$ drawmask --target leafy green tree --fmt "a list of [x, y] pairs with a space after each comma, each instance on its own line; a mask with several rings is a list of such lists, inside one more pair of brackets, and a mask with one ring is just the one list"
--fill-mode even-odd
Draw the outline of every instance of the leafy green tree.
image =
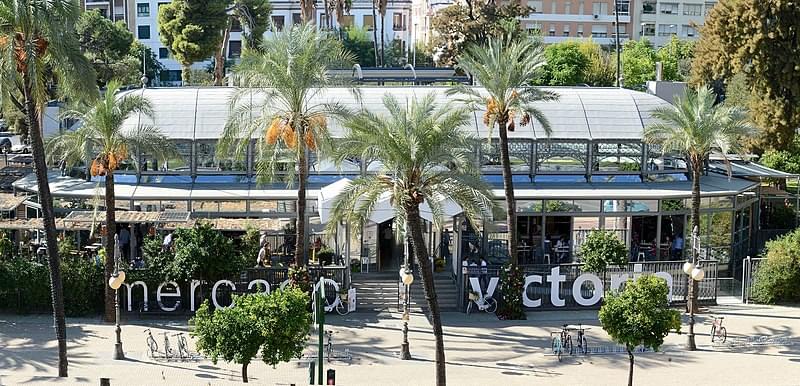
[[355, 60], [363, 67], [372, 67], [376, 66], [375, 55], [375, 49], [373, 43], [368, 36], [368, 32], [366, 29], [353, 26], [347, 28], [345, 27], [342, 42], [345, 48], [355, 56]]
[[78, 34], [81, 48], [87, 57], [91, 61], [97, 75], [98, 84], [102, 86], [116, 76], [112, 65], [120, 61], [129, 54], [134, 38], [123, 21], [113, 22], [95, 10], [82, 13], [76, 25], [76, 30]]
[[239, 244], [237, 249], [240, 253], [240, 258], [247, 266], [255, 261], [259, 253], [260, 247], [260, 233], [258, 229], [252, 227], [248, 227], [245, 232], [245, 233], [239, 240]]
[[267, 295], [262, 293], [234, 296], [234, 307], [212, 310], [208, 302], [203, 303], [192, 320], [195, 326], [192, 336], [197, 338], [197, 350], [210, 358], [215, 365], [219, 359], [242, 365], [242, 381], [248, 383], [248, 366], [260, 351], [262, 359], [266, 364], [273, 366], [300, 357], [307, 341], [311, 318], [307, 305], [309, 300], [308, 295], [295, 288], [274, 291]]
[[263, 40], [263, 36], [267, 29], [270, 23], [270, 16], [272, 8], [269, 0], [228, 0], [230, 1], [226, 10], [229, 16], [221, 33], [223, 37], [220, 42], [220, 45], [216, 51], [214, 63], [214, 84], [218, 86], [222, 85], [226, 60], [226, 52], [232, 27], [234, 23], [238, 23], [243, 29], [242, 33], [244, 45], [243, 49], [257, 49]]
[[0, 261], [10, 259], [13, 257], [13, 250], [14, 248], [13, 243], [4, 231], [0, 236]]
[[234, 249], [232, 240], [224, 235], [219, 231], [212, 228], [211, 223], [197, 223], [194, 227], [177, 229], [173, 234], [175, 255], [171, 268], [171, 277], [182, 282], [187, 282], [196, 278], [211, 282], [229, 278], [240, 273], [246, 266]]
[[473, 225], [490, 213], [492, 207], [491, 194], [483, 182], [470, 154], [475, 141], [465, 135], [460, 128], [469, 122], [470, 116], [466, 110], [446, 105], [438, 107], [432, 93], [421, 99], [399, 101], [387, 93], [382, 103], [389, 112], [387, 117], [363, 110], [345, 121], [346, 135], [336, 143], [335, 162], [340, 163], [351, 156], [378, 161], [384, 166], [379, 174], [357, 178], [335, 199], [328, 227], [331, 232], [341, 220], [351, 224], [364, 224], [383, 193], [390, 193], [397, 220], [410, 238], [414, 256], [420, 268], [425, 296], [429, 309], [435, 339], [436, 385], [445, 385], [445, 358], [441, 317], [434, 284], [433, 269], [424, 237], [420, 207], [425, 201], [430, 206], [435, 226], [438, 228], [443, 216], [442, 202], [449, 198], [459, 205]]
[[228, 0], [176, 0], [158, 7], [158, 27], [161, 41], [169, 50], [182, 67], [182, 81], [186, 84], [190, 84], [190, 68], [193, 63], [207, 59], [213, 56], [224, 36], [219, 32], [225, 29], [228, 18], [226, 11]]
[[[308, 162], [306, 152], [316, 152], [328, 142], [328, 117], [346, 115], [347, 111], [341, 103], [326, 103], [314, 102], [312, 96], [338, 82], [328, 71], [335, 66], [352, 63], [352, 56], [345, 50], [340, 42], [331, 38], [329, 34], [316, 29], [313, 25], [299, 25], [278, 33], [262, 45], [260, 50], [245, 52], [233, 75], [237, 89], [231, 100], [232, 112], [225, 126], [217, 151], [220, 156], [242, 159], [249, 149], [252, 138], [261, 137], [264, 141], [257, 141], [254, 151], [254, 165], [259, 182], [273, 181], [277, 170], [287, 171], [287, 181], [297, 182], [297, 214], [295, 264], [302, 266], [305, 262], [306, 190], [308, 175]], [[253, 93], [268, 96], [255, 103], [249, 101]]]
[[[81, 127], [73, 131], [66, 131], [48, 139], [47, 144], [48, 153], [53, 160], [65, 160], [70, 165], [83, 162], [89, 153], [93, 158], [89, 171], [92, 176], [103, 177], [105, 187], [106, 229], [110, 237], [105, 237], [105, 247], [108, 258], [105, 262], [106, 279], [110, 278], [114, 270], [114, 237], [117, 233], [115, 210], [114, 172], [136, 151], [145, 152], [164, 159], [176, 152], [174, 144], [155, 127], [141, 124], [133, 130], [123, 129], [123, 124], [131, 115], [138, 114], [151, 117], [153, 112], [151, 102], [139, 93], [126, 93], [118, 95], [120, 84], [111, 80], [103, 97], [93, 104], [80, 106], [64, 113], [65, 117], [73, 118], [82, 122]], [[115, 318], [114, 306], [116, 293], [106, 285], [105, 320], [113, 322]]]
[[645, 38], [637, 40], [628, 40], [623, 46], [621, 55], [623, 78], [623, 83], [626, 88], [638, 90], [644, 90], [646, 82], [650, 80], [655, 80], [655, 71], [656, 53], [652, 45], [649, 40]]
[[58, 344], [58, 372], [60, 377], [68, 376], [63, 289], [62, 285], [52, 198], [49, 186], [42, 133], [39, 124], [39, 112], [43, 110], [50, 97], [48, 88], [54, 75], [57, 80], [57, 92], [62, 96], [69, 96], [76, 100], [91, 99], [97, 95], [94, 73], [87, 59], [80, 53], [78, 38], [74, 32], [80, 9], [77, 1], [69, 0], [41, 1], [31, 0], [0, 0], [0, 74], [0, 98], [8, 99], [15, 108], [25, 114], [33, 155], [33, 161], [38, 189], [38, 201], [41, 206], [47, 251], [55, 331]]
[[557, 94], [529, 86], [540, 76], [542, 63], [544, 64], [544, 46], [542, 40], [527, 36], [516, 39], [509, 33], [502, 38], [489, 38], [487, 46], [471, 45], [458, 60], [458, 67], [474, 77], [477, 82], [485, 88], [486, 94], [480, 93], [478, 89], [463, 85], [459, 85], [448, 90], [448, 95], [458, 95], [457, 99], [464, 102], [474, 110], [485, 109], [483, 123], [490, 128], [490, 135], [496, 126], [499, 134], [501, 162], [506, 202], [506, 217], [509, 240], [508, 246], [511, 263], [517, 264], [516, 203], [514, 193], [509, 148], [508, 132], [514, 130], [517, 121], [524, 126], [537, 121], [549, 137], [551, 130], [549, 122], [544, 115], [533, 103], [543, 101], [552, 101], [558, 98]]
[[700, 39], [696, 46], [691, 81], [693, 85], [707, 84], [719, 80], [728, 81], [737, 73], [744, 73], [753, 98], [749, 102], [750, 113], [755, 124], [760, 128], [759, 145], [762, 149], [788, 149], [800, 124], [800, 49], [797, 26], [800, 22], [800, 7], [795, 1], [777, 0], [720, 0], [706, 16], [704, 25], [700, 30]]
[[[128, 58], [135, 58], [137, 62], [137, 70], [124, 74], [119, 70], [114, 71], [116, 78], [124, 80], [122, 84], [137, 84], [137, 82], [141, 76], [141, 69], [145, 67], [145, 74], [148, 78], [150, 83], [158, 79], [159, 73], [165, 70], [164, 65], [158, 59], [150, 47], [145, 45], [137, 40], [134, 40], [129, 50]], [[138, 76], [133, 82], [133, 76]], [[129, 77], [126, 79], [125, 74]], [[144, 59], [144, 65], [142, 62]]]
[[669, 42], [656, 51], [656, 61], [662, 62], [662, 76], [665, 81], [686, 81], [690, 75], [691, 69], [691, 61], [693, 57], [695, 41], [677, 39], [674, 35]]
[[[705, 162], [712, 151], [718, 151], [727, 160], [728, 154], [743, 154], [742, 139], [751, 135], [753, 130], [744, 112], [736, 107], [724, 104], [716, 104], [716, 96], [710, 88], [701, 88], [696, 90], [689, 90], [685, 97], [677, 97], [673, 106], [660, 107], [652, 111], [651, 116], [657, 121], [644, 129], [643, 138], [646, 143], [660, 145], [664, 154], [682, 154], [690, 166], [692, 179], [691, 229], [700, 229], [700, 179], [703, 172]], [[689, 309], [695, 309], [697, 298], [695, 281], [688, 277], [689, 299]], [[691, 257], [693, 263], [697, 266], [699, 257], [695, 252]], [[690, 337], [692, 332], [690, 326]]]
[[615, 67], [608, 53], [604, 51], [600, 45], [590, 39], [582, 39], [579, 43], [579, 50], [588, 58], [589, 62], [582, 82], [597, 87], [606, 87], [615, 85]]
[[551, 44], [545, 48], [545, 64], [543, 73], [539, 84], [557, 86], [573, 86], [583, 82], [586, 76], [590, 62], [589, 58], [581, 51], [580, 44], [576, 41], [566, 41], [561, 43]]
[[678, 311], [670, 309], [668, 299], [669, 289], [664, 279], [651, 275], [644, 275], [633, 281], [628, 281], [621, 292], [611, 294], [604, 299], [604, 303], [599, 312], [599, 317], [602, 328], [610, 335], [613, 340], [625, 346], [629, 357], [629, 367], [628, 386], [633, 386], [634, 356], [634, 349], [640, 345], [657, 351], [663, 343], [666, 336], [673, 331], [679, 331], [681, 326], [680, 315]]
[[609, 265], [615, 265], [624, 268], [628, 262], [628, 250], [614, 231], [592, 230], [587, 236], [585, 240], [580, 247], [580, 257], [583, 264], [582, 271], [589, 272], [601, 273], [605, 271]]
[[764, 254], [766, 258], [758, 267], [755, 277], [753, 289], [753, 299], [761, 303], [790, 302], [800, 301], [800, 253], [800, 229], [797, 229], [777, 239], [769, 241], [766, 245]]
[[431, 53], [438, 66], [454, 66], [467, 47], [484, 44], [489, 37], [500, 37], [508, 33], [510, 28], [515, 34], [522, 34], [519, 18], [526, 17], [535, 10], [516, 2], [500, 5], [494, 2], [481, 2], [469, 1], [463, 4], [455, 4], [437, 11], [431, 22], [431, 27], [434, 32], [433, 44], [431, 46]]

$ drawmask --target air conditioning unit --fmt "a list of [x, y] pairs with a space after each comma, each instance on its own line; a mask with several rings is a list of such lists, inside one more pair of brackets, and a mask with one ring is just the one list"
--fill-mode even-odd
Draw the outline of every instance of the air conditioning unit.
[[598, 19], [599, 17], [599, 15], [598, 14], [594, 14], [593, 17], [594, 19]]

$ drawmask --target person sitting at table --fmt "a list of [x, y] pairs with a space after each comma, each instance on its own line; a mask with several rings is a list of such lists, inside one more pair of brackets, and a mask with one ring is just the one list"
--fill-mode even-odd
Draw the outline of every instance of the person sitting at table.
[[567, 241], [565, 240], [564, 236], [561, 236], [558, 240], [555, 246], [558, 258], [558, 261], [561, 262], [565, 259], [567, 254], [569, 245]]
[[676, 233], [671, 246], [672, 258], [677, 260], [681, 258], [683, 254], [684, 244], [684, 239], [680, 233]]
[[271, 252], [270, 243], [266, 242], [260, 249], [258, 254], [257, 261], [257, 266], [262, 268], [272, 265], [270, 260], [271, 256]]

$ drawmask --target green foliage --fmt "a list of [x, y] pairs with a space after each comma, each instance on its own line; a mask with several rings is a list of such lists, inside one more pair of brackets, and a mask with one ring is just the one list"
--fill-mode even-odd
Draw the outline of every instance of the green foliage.
[[526, 316], [523, 306], [521, 294], [523, 293], [524, 285], [524, 275], [523, 271], [519, 265], [510, 263], [504, 265], [500, 272], [500, 280], [502, 296], [499, 309], [497, 311], [498, 318], [502, 320], [525, 320]]
[[608, 52], [604, 51], [600, 45], [588, 38], [589, 39], [582, 39], [579, 43], [579, 50], [589, 59], [589, 65], [587, 66], [584, 78], [582, 82], [596, 87], [606, 87], [615, 85], [615, 59], [613, 62]]
[[260, 233], [258, 229], [252, 227], [248, 227], [245, 232], [245, 233], [238, 241], [238, 245], [237, 249], [240, 253], [240, 260], [244, 262], [245, 264], [254, 262], [259, 253], [260, 247]]
[[63, 262], [61, 269], [65, 302], [65, 312], [67, 316], [91, 315], [101, 311], [103, 307], [104, 285], [105, 287], [104, 273], [101, 267], [86, 259], [79, 258], [62, 260]]
[[354, 55], [357, 62], [363, 67], [372, 67], [376, 66], [375, 59], [375, 48], [368, 31], [364, 28], [352, 26], [344, 29], [344, 33], [342, 41], [344, 47]]
[[566, 41], [564, 42], [548, 45], [545, 50], [545, 54], [546, 62], [542, 76], [538, 83], [543, 85], [560, 86], [572, 86], [583, 82], [585, 78], [590, 62], [589, 58], [584, 54], [579, 43], [575, 41]]
[[273, 8], [268, 0], [234, 0], [230, 6], [233, 17], [237, 19], [239, 23], [243, 28], [242, 35], [245, 49], [255, 49], [261, 44], [263, 37], [271, 22], [270, 15]]
[[134, 39], [133, 35], [122, 21], [113, 22], [96, 11], [88, 11], [82, 13], [75, 27], [79, 38], [81, 49], [91, 62], [97, 74], [98, 84], [104, 85], [118, 74], [114, 70], [113, 65], [128, 55]]
[[190, 84], [191, 78], [188, 70], [193, 63], [204, 60], [212, 56], [223, 38], [221, 31], [227, 26], [228, 18], [226, 11], [228, 0], [175, 0], [158, 7], [158, 27], [161, 41], [170, 51], [175, 58], [183, 66], [182, 79], [185, 84]]
[[514, 34], [523, 34], [519, 21], [520, 17], [527, 17], [534, 9], [516, 2], [500, 5], [493, 2], [479, 2], [472, 4], [471, 8], [465, 4], [455, 4], [437, 11], [431, 22], [434, 39], [431, 46], [431, 53], [438, 66], [454, 66], [465, 49], [470, 46], [484, 44], [489, 37], [499, 37], [512, 30]]
[[[174, 253], [170, 251], [164, 251], [162, 248], [162, 238], [156, 235], [143, 237], [142, 247], [142, 254], [145, 264], [145, 269], [135, 269], [128, 272], [126, 281], [131, 282], [139, 280], [144, 281], [149, 287], [153, 287], [168, 281], [176, 281], [180, 279], [175, 274], [176, 270], [173, 267], [174, 261]], [[183, 277], [182, 272], [177, 275]]]
[[656, 51], [656, 60], [662, 62], [662, 75], [664, 80], [671, 81], [684, 81], [688, 79], [691, 71], [691, 63], [694, 53], [694, 41], [686, 40], [682, 40], [673, 35], [669, 42]]
[[583, 264], [582, 271], [599, 273], [603, 272], [611, 265], [615, 265], [623, 268], [627, 265], [628, 259], [628, 252], [626, 246], [613, 231], [592, 230], [581, 245], [579, 253]]
[[760, 263], [756, 272], [753, 289], [753, 299], [761, 303], [792, 302], [800, 302], [800, 229], [797, 229], [777, 239], [768, 242], [765, 247], [765, 260]]
[[[124, 84], [140, 84], [141, 70], [143, 66], [142, 59], [144, 58], [145, 73], [151, 83], [158, 78], [160, 72], [166, 69], [153, 51], [149, 46], [145, 45], [137, 40], [134, 41], [130, 48], [127, 58], [135, 58], [137, 62], [136, 72], [131, 73], [127, 73], [127, 78], [118, 71], [115, 70], [115, 77], [122, 80]], [[135, 75], [137, 79], [132, 79]]]
[[209, 223], [198, 223], [194, 227], [177, 229], [174, 233], [174, 242], [175, 256], [170, 270], [172, 277], [180, 281], [187, 282], [194, 278], [198, 278], [212, 282], [237, 275], [246, 267], [245, 263], [234, 250], [232, 240], [213, 228]]
[[263, 363], [274, 366], [300, 356], [307, 341], [311, 318], [307, 305], [309, 301], [307, 294], [295, 288], [274, 291], [267, 295], [260, 293], [233, 297], [235, 306], [229, 308], [212, 310], [207, 301], [198, 310], [191, 322], [196, 326], [191, 335], [197, 339], [197, 350], [210, 358], [215, 365], [219, 359], [243, 365], [243, 380], [247, 382], [247, 366], [260, 351]]
[[75, 242], [72, 237], [64, 237], [58, 240], [58, 252], [59, 256], [63, 259], [65, 258], [69, 258], [73, 253], [77, 251], [77, 247]]
[[14, 248], [13, 243], [5, 232], [1, 232], [0, 235], [0, 261], [10, 259], [12, 258], [13, 250]]
[[302, 291], [304, 293], [311, 293], [312, 285], [310, 275], [306, 266], [299, 266], [291, 265], [288, 270], [288, 277], [290, 286], [295, 287]]
[[620, 293], [613, 292], [604, 299], [604, 303], [599, 312], [599, 317], [602, 328], [609, 334], [614, 341], [625, 346], [629, 354], [630, 362], [629, 385], [632, 384], [634, 358], [633, 354], [634, 348], [640, 345], [657, 351], [663, 343], [666, 336], [672, 331], [679, 331], [681, 326], [680, 313], [669, 308], [668, 295], [669, 289], [664, 279], [651, 275], [644, 275], [633, 281], [628, 281]]
[[638, 40], [628, 40], [623, 46], [621, 57], [623, 77], [623, 83], [626, 88], [638, 90], [644, 90], [646, 82], [650, 80], [655, 80], [655, 71], [656, 53], [650, 41], [644, 37]]
[[707, 15], [697, 44], [691, 82], [696, 86], [721, 80], [727, 82], [738, 73], [743, 73], [752, 97], [748, 104], [752, 118], [761, 130], [758, 145], [762, 149], [788, 149], [800, 124], [800, 47], [797, 43], [797, 26], [800, 22], [800, 8], [795, 1], [777, 0], [721, 0]]
[[800, 174], [800, 138], [796, 136], [788, 148], [784, 150], [777, 150], [771, 149], [764, 152], [759, 160], [760, 163], [768, 167], [789, 173], [796, 174]]
[[685, 209], [685, 206], [682, 199], [667, 199], [661, 201], [662, 211], [679, 211]]

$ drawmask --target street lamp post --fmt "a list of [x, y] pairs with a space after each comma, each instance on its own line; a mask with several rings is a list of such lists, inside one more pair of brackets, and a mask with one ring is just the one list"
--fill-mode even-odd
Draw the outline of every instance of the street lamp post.
[[695, 226], [692, 236], [693, 245], [692, 252], [692, 261], [684, 263], [683, 270], [689, 277], [688, 284], [688, 298], [687, 302], [689, 311], [689, 331], [687, 337], [687, 349], [690, 351], [696, 351], [696, 346], [694, 328], [695, 321], [694, 317], [695, 311], [695, 286], [704, 279], [705, 275], [704, 271], [698, 267], [699, 243], [699, 235], [698, 228]]
[[124, 282], [126, 276], [124, 271], [119, 270], [120, 256], [120, 252], [118, 235], [114, 235], [114, 256], [113, 256], [115, 264], [114, 272], [109, 279], [109, 285], [115, 292], [115, 327], [116, 337], [115, 348], [113, 356], [113, 360], [121, 360], [125, 359], [121, 337], [120, 317], [119, 296], [119, 292], [118, 290]]
[[408, 335], [408, 326], [410, 306], [410, 285], [413, 283], [414, 279], [412, 272], [407, 263], [400, 271], [400, 275], [404, 290], [404, 310], [402, 318], [403, 322], [403, 341], [401, 347], [400, 360], [410, 360], [411, 356], [409, 348]]

